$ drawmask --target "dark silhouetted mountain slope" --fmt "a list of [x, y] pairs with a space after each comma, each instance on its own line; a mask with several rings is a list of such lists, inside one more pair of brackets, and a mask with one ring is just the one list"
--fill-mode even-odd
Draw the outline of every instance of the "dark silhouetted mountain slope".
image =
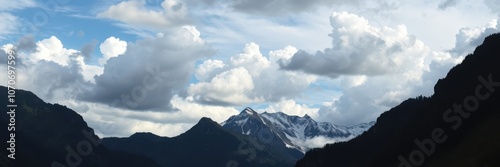
[[327, 145], [323, 148], [312, 150], [306, 153], [305, 157], [297, 162], [296, 167], [401, 167], [424, 166], [428, 167], [461, 166], [481, 167], [490, 166], [500, 166], [500, 115], [500, 34], [495, 34], [486, 38], [483, 44], [477, 47], [473, 54], [467, 56], [462, 63], [452, 68], [444, 79], [440, 79], [434, 87], [435, 91], [434, 95], [429, 98], [421, 97], [406, 100], [399, 105], [384, 113], [377, 119], [377, 123], [367, 131], [351, 141]]
[[277, 149], [254, 138], [230, 132], [222, 128], [220, 125], [208, 118], [202, 118], [198, 123], [189, 130], [178, 136], [170, 138], [157, 136], [150, 133], [137, 133], [127, 138], [103, 138], [103, 144], [108, 148], [125, 152], [143, 155], [154, 160], [159, 164], [166, 167], [183, 167], [206, 166], [214, 167], [221, 166], [233, 166], [238, 163], [238, 166], [279, 167], [290, 167], [295, 163], [296, 159]]
[[[56, 167], [74, 166], [83, 167], [108, 167], [143, 166], [154, 167], [158, 166], [155, 162], [144, 157], [116, 151], [111, 151], [100, 145], [99, 139], [87, 125], [80, 115], [68, 108], [57, 104], [50, 104], [46, 103], [34, 94], [30, 92], [22, 90], [16, 90], [16, 102], [17, 106], [15, 114], [15, 150], [16, 148], [15, 160], [6, 157], [10, 152], [5, 149], [1, 149], [2, 158], [0, 161], [0, 166], [19, 167], [51, 166]], [[1, 140], [4, 144], [5, 148], [9, 148], [5, 141], [10, 140], [9, 135], [6, 127], [10, 119], [9, 114], [3, 113], [0, 116], [0, 122], [3, 127], [1, 133]], [[5, 95], [0, 102], [0, 106], [4, 107], [7, 106], [7, 100]], [[0, 86], [0, 92], [8, 92], [6, 87]]]

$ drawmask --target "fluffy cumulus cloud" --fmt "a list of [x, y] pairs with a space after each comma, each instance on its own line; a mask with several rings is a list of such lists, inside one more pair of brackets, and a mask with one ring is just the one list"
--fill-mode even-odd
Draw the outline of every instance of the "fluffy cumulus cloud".
[[279, 70], [279, 65], [275, 62], [279, 59], [288, 59], [298, 50], [290, 46], [288, 46], [280, 50], [271, 51], [268, 57], [263, 56], [258, 45], [254, 43], [250, 43], [245, 46], [242, 53], [232, 57], [226, 63], [220, 60], [207, 60], [197, 67], [196, 74], [196, 78], [201, 82], [191, 84], [188, 88], [187, 94], [196, 101], [207, 104], [228, 105], [239, 106], [262, 102], [277, 102], [283, 99], [289, 99], [299, 96], [310, 84], [316, 80], [315, 76], [310, 75], [299, 72], [285, 71]]
[[84, 78], [85, 71], [81, 70], [89, 66], [85, 64], [83, 57], [79, 51], [65, 48], [60, 40], [57, 37], [53, 36], [52, 37], [39, 41], [35, 43], [32, 37], [21, 38], [16, 44], [7, 44], [2, 47], [5, 48], [9, 47], [16, 52], [16, 69], [18, 72], [16, 75], [17, 85], [16, 83], [17, 88], [29, 90], [37, 94], [40, 98], [45, 99], [50, 102], [56, 102], [62, 99], [74, 99], [77, 94], [82, 93], [80, 92], [90, 84]]
[[[83, 52], [77, 50], [64, 48], [62, 43], [56, 36], [51, 36], [50, 38], [41, 40], [37, 42], [32, 45], [30, 41], [32, 38], [21, 40], [18, 45], [18, 49], [21, 51], [28, 51], [29, 55], [25, 60], [31, 65], [36, 67], [40, 61], [46, 62], [55, 63], [64, 68], [74, 68], [73, 73], [83, 76], [84, 81], [94, 82], [94, 76], [102, 74], [103, 68], [99, 66], [91, 65], [85, 63], [85, 59], [87, 58]], [[29, 52], [31, 50], [34, 52]]]
[[493, 19], [483, 27], [475, 27], [471, 28], [471, 27], [462, 28], [456, 36], [456, 40], [455, 47], [449, 51], [454, 55], [459, 56], [463, 56], [470, 53], [474, 48], [482, 43], [485, 37], [498, 31], [497, 25], [498, 23], [497, 19]]
[[332, 47], [316, 53], [312, 55], [304, 51], [297, 52], [288, 63], [281, 63], [282, 68], [288, 70], [296, 70], [319, 75], [335, 78], [341, 75], [380, 75], [401, 72], [407, 68], [422, 68], [423, 64], [422, 57], [428, 50], [421, 41], [417, 40], [414, 36], [408, 35], [405, 25], [400, 25], [394, 28], [386, 27], [378, 27], [370, 25], [367, 19], [345, 12], [333, 13], [330, 19], [333, 32], [329, 35], [333, 38], [333, 43]]
[[36, 51], [33, 55], [32, 53], [30, 60], [37, 62], [41, 60], [51, 61], [56, 63], [62, 66], [67, 66], [69, 65], [70, 57], [78, 53], [78, 51], [73, 49], [68, 49], [64, 48], [62, 43], [57, 37], [53, 36], [50, 37], [50, 38], [42, 40], [36, 43]]
[[232, 66], [244, 67], [244, 68], [249, 70], [252, 75], [253, 76], [258, 77], [262, 71], [264, 69], [270, 66], [270, 63], [267, 58], [263, 56], [260, 52], [260, 49], [258, 45], [254, 43], [250, 43], [245, 46], [244, 50], [245, 51], [237, 56], [233, 57], [230, 58]]
[[163, 30], [167, 27], [177, 26], [186, 24], [188, 21], [187, 13], [188, 14], [186, 6], [183, 3], [176, 0], [166, 0], [161, 3], [161, 9], [157, 10], [153, 10], [146, 7], [146, 1], [138, 0], [131, 0], [127, 1], [123, 1], [118, 4], [110, 6], [108, 9], [98, 14], [97, 17], [102, 18], [106, 18], [115, 20], [134, 26], [142, 28], [146, 28], [156, 30]]
[[127, 45], [127, 43], [126, 42], [114, 37], [108, 37], [100, 46], [100, 52], [104, 55], [98, 61], [100, 65], [104, 65], [109, 58], [116, 57], [121, 54], [125, 53]]
[[252, 75], [250, 75], [249, 71], [242, 67], [238, 67], [221, 73], [212, 78], [210, 82], [204, 82], [196, 84], [193, 84], [189, 87], [188, 92], [190, 94], [195, 95], [195, 98], [207, 103], [222, 103], [222, 105], [233, 104], [246, 104], [254, 102], [262, 102], [262, 100], [256, 99], [252, 99], [246, 96], [248, 94], [254, 89], [254, 84]]
[[175, 31], [163, 34], [159, 34], [155, 37], [143, 39], [127, 45], [126, 52], [116, 57], [109, 59], [104, 66], [104, 70], [103, 74], [95, 77], [95, 81], [96, 85], [86, 93], [81, 95], [81, 99], [89, 101], [112, 105], [118, 107], [136, 110], [150, 110], [173, 111], [170, 101], [175, 94], [181, 91], [188, 82], [191, 76], [194, 72], [194, 64], [196, 60], [213, 54], [213, 50], [200, 39], [199, 34], [194, 27], [186, 27], [184, 28], [179, 28]]
[[206, 81], [209, 79], [214, 77], [214, 75], [219, 73], [223, 71], [220, 70], [223, 69], [226, 65], [223, 61], [219, 60], [212, 60], [210, 59], [203, 62], [203, 63], [197, 66], [195, 74], [196, 79], [197, 79], [200, 81]]

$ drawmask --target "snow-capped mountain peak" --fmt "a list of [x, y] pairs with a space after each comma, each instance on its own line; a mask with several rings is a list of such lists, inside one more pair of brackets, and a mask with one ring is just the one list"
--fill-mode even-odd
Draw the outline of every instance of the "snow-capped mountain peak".
[[266, 112], [259, 114], [254, 110], [248, 107], [239, 114], [231, 117], [220, 125], [225, 128], [241, 134], [258, 136], [257, 132], [265, 131], [269, 131], [275, 134], [287, 147], [296, 149], [304, 152], [315, 147], [320, 147], [331, 142], [345, 141], [354, 138], [370, 128], [375, 123], [373, 122], [350, 127], [335, 125], [328, 122], [317, 122], [308, 115], [307, 114], [302, 117], [288, 115], [282, 112], [270, 113]]
[[243, 110], [243, 111], [248, 114], [253, 115], [258, 115], [258, 113], [251, 108], [249, 107], [248, 107]]

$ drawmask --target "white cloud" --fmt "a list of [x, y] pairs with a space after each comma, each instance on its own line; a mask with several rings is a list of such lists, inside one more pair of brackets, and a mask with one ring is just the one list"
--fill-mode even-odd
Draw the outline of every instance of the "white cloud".
[[[86, 64], [83, 56], [80, 51], [65, 48], [60, 40], [54, 36], [49, 37], [51, 38], [46, 39], [36, 42], [36, 46], [35, 51], [28, 56], [26, 60], [29, 60], [26, 63], [30, 62], [29, 66], [30, 65], [37, 67], [40, 61], [45, 61], [57, 63], [58, 65], [63, 66], [60, 68], [69, 68], [76, 73], [75, 76], [81, 75], [83, 78], [82, 82], [88, 81], [94, 83], [94, 76], [99, 75], [103, 73], [103, 68], [99, 66], [91, 65]], [[35, 78], [38, 76], [34, 76]]]
[[222, 72], [220, 70], [224, 68], [226, 65], [223, 61], [219, 60], [210, 60], [212, 59], [204, 61], [202, 64], [201, 64], [197, 66], [195, 74], [195, 76], [199, 81], [203, 82], [208, 81], [208, 79], [212, 78], [216, 75], [215, 74]]
[[350, 88], [362, 85], [363, 84], [367, 81], [367, 76], [363, 75], [359, 75], [361, 76], [347, 76], [343, 78], [342, 83], [346, 88]]
[[[24, 41], [15, 45], [9, 44], [3, 46], [12, 46], [12, 48], [16, 50], [16, 70], [18, 71], [16, 74], [16, 88], [28, 90], [33, 92], [43, 99], [52, 103], [57, 102], [63, 99], [75, 99], [78, 94], [90, 84], [84, 79], [84, 73], [82, 69], [84, 65], [83, 58], [76, 50], [68, 49], [64, 48], [60, 40], [54, 36], [37, 42], [31, 41]], [[25, 45], [26, 43], [34, 43], [32, 44]]]
[[260, 53], [260, 49], [258, 45], [254, 43], [250, 43], [245, 46], [244, 50], [245, 51], [237, 56], [233, 57], [230, 58], [230, 59], [232, 66], [244, 67], [246, 69], [255, 77], [259, 77], [259, 75], [263, 69], [267, 68], [270, 66], [270, 62]]
[[[269, 54], [270, 60], [271, 63], [275, 63], [279, 61], [280, 60], [284, 61], [289, 61], [298, 50], [297, 49], [297, 48], [290, 46], [286, 46], [285, 48], [278, 50], [272, 51], [271, 50]], [[287, 63], [289, 62], [285, 62]]]
[[[322, 136], [318, 136], [316, 137], [309, 138], [302, 140], [294, 140], [293, 143], [299, 146], [302, 150], [306, 150], [310, 148], [319, 148], [323, 147], [327, 144], [336, 143], [338, 142], [350, 140], [352, 137], [340, 138], [329, 138]], [[293, 141], [293, 138], [292, 139]]]
[[122, 54], [125, 53], [127, 45], [127, 43], [126, 42], [112, 36], [108, 38], [100, 45], [100, 51], [103, 55], [103, 57], [98, 60], [98, 61], [101, 66], [105, 64], [107, 60], [113, 57], [117, 57], [117, 56]]
[[62, 66], [67, 66], [69, 65], [70, 57], [74, 55], [75, 57], [78, 52], [77, 50], [69, 49], [64, 48], [62, 43], [57, 37], [53, 36], [49, 37], [51, 38], [46, 39], [36, 42], [37, 48], [36, 47], [36, 52], [31, 55], [31, 60], [36, 61], [42, 60], [51, 61], [56, 63]]
[[165, 30], [165, 28], [170, 27], [178, 26], [187, 23], [187, 11], [186, 6], [182, 3], [175, 0], [166, 0], [163, 2], [161, 4], [162, 9], [159, 10], [149, 9], [146, 6], [145, 1], [137, 0], [128, 0], [115, 5], [110, 6], [108, 9], [98, 14], [97, 17], [102, 18], [107, 18], [112, 19], [134, 26], [142, 28], [157, 30]]
[[429, 49], [423, 43], [423, 42], [408, 34], [405, 25], [400, 25], [394, 28], [386, 27], [378, 27], [370, 25], [367, 19], [345, 12], [338, 13], [334, 12], [330, 18], [333, 31], [331, 35], [333, 43], [332, 47], [316, 53], [315, 55], [311, 55], [303, 51], [300, 51], [294, 55], [289, 63], [280, 63], [281, 67], [288, 70], [296, 70], [319, 75], [335, 78], [341, 75], [380, 75], [392, 73], [397, 73], [406, 71], [410, 68], [423, 68], [423, 57]]
[[456, 40], [455, 47], [449, 51], [455, 56], [464, 56], [472, 52], [475, 48], [476, 47], [482, 43], [485, 37], [496, 32], [498, 32], [497, 25], [497, 19], [492, 19], [483, 27], [472, 27], [474, 28], [469, 27], [461, 28], [459, 32], [456, 36]]
[[83, 56], [79, 56], [75, 59], [75, 63], [81, 68], [80, 72], [83, 76], [83, 78], [84, 80], [92, 83], [95, 84], [95, 80], [94, 77], [97, 76], [101, 75], [104, 71], [104, 68], [100, 66], [86, 64]]
[[245, 95], [249, 93], [254, 89], [254, 84], [253, 79], [249, 72], [243, 67], [238, 67], [221, 73], [216, 75], [210, 82], [203, 82], [195, 84], [191, 84], [188, 89], [188, 93], [191, 95], [195, 95], [195, 99], [208, 103], [213, 103], [217, 104], [219, 102], [227, 103], [232, 105], [239, 104], [246, 104], [256, 102], [263, 102], [259, 99], [251, 99]]
[[[316, 80], [315, 76], [310, 75], [299, 72], [287, 71], [279, 70], [278, 64], [269, 60], [261, 54], [258, 44], [250, 43], [245, 46], [242, 53], [229, 58], [228, 66], [222, 61], [212, 60], [208, 60], [198, 66], [198, 78], [203, 78], [203, 82], [191, 84], [188, 89], [188, 94], [194, 97], [197, 101], [214, 105], [247, 105], [259, 102], [277, 102], [283, 99], [290, 99], [298, 96], [312, 83]], [[269, 56], [271, 60], [275, 61], [279, 58], [290, 58], [296, 51], [294, 47], [288, 46], [283, 49], [269, 52]]]

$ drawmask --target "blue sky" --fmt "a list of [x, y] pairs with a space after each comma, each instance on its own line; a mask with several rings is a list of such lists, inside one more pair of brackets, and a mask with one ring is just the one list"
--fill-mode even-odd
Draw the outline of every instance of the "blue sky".
[[[0, 8], [0, 44], [3, 50], [17, 49], [20, 63], [17, 87], [32, 91], [48, 102], [64, 104], [81, 114], [92, 128], [96, 128], [100, 136], [127, 136], [137, 131], [150, 131], [160, 135], [173, 136], [185, 131], [202, 117], [209, 117], [220, 122], [248, 106], [255, 108], [260, 112], [282, 112], [301, 116], [307, 114], [319, 121], [326, 121], [341, 125], [351, 125], [375, 120], [382, 112], [393, 107], [405, 99], [421, 95], [430, 96], [433, 92], [433, 86], [437, 79], [444, 77], [449, 69], [458, 63], [479, 44], [485, 36], [498, 31], [498, 19], [500, 4], [493, 0], [472, 1], [468, 0], [449, 0], [420, 2], [387, 0], [369, 1], [317, 0], [309, 2], [280, 0], [259, 1], [245, 0], [238, 1], [216, 0], [198, 2], [193, 0], [92, 0], [86, 1], [64, 0], [22, 0], [14, 4], [3, 0], [1, 4], [7, 4]], [[2, 83], [6, 83], [6, 78], [1, 78]]]

